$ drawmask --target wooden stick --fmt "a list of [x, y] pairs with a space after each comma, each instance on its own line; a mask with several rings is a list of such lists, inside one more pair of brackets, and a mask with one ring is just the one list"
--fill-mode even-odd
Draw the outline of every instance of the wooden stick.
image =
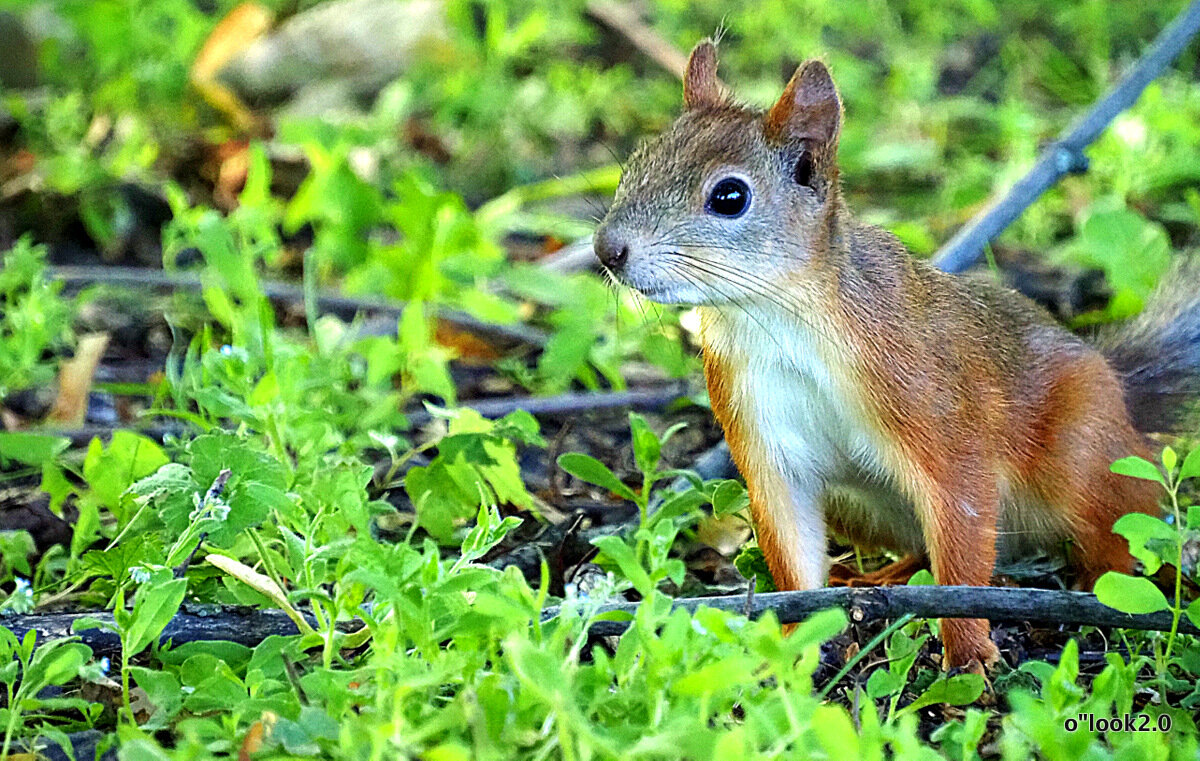
[[[201, 612], [180, 611], [171, 619], [160, 638], [163, 643], [170, 640], [177, 646], [186, 642], [220, 640], [255, 646], [271, 635], [285, 636], [298, 634], [296, 626], [282, 611], [275, 609], [255, 609], [215, 606], [194, 606]], [[114, 627], [114, 621], [111, 612], [84, 612], [13, 615], [0, 618], [0, 624], [21, 639], [30, 630], [37, 631], [37, 642], [42, 642], [76, 635], [98, 655], [111, 655], [120, 652], [120, 639], [114, 631], [98, 628], [74, 631], [74, 624], [84, 619], [94, 619]]]
[[[1171, 614], [1167, 611], [1141, 615], [1127, 615], [1100, 603], [1092, 593], [1012, 588], [931, 586], [865, 588], [830, 588], [806, 591], [677, 599], [673, 606], [693, 612], [703, 606], [758, 617], [773, 609], [781, 623], [795, 623], [818, 611], [841, 606], [854, 623], [897, 618], [907, 613], [922, 618], [989, 618], [993, 623], [1023, 621], [1038, 624], [1099, 626], [1143, 630], [1166, 631], [1171, 627]], [[194, 641], [225, 640], [253, 647], [270, 635], [296, 635], [296, 625], [280, 610], [212, 606], [194, 606], [175, 615], [162, 634], [160, 641], [172, 640], [175, 645]], [[112, 625], [112, 614], [105, 611], [5, 616], [0, 623], [21, 639], [27, 631], [37, 630], [39, 642], [75, 635], [100, 654], [119, 652], [119, 637], [110, 631], [91, 629], [75, 632], [72, 625], [84, 618], [98, 619]], [[602, 636], [622, 634], [630, 624], [622, 621], [594, 621], [589, 628], [590, 634]], [[639, 603], [618, 603], [601, 606], [597, 612], [635, 614]], [[1179, 632], [1196, 635], [1200, 630], [1185, 617], [1179, 623]], [[543, 621], [556, 617], [561, 609], [554, 606], [543, 611]]]
[[[48, 275], [72, 288], [77, 288], [97, 283], [180, 290], [200, 290], [204, 283], [198, 274], [187, 272], [172, 272], [131, 267], [97, 266], [57, 266], [49, 268]], [[436, 316], [461, 329], [486, 338], [541, 347], [545, 345], [548, 337], [543, 331], [524, 325], [505, 325], [488, 323], [461, 311], [437, 308]], [[334, 293], [321, 293], [316, 297], [319, 312], [337, 315], [345, 319], [351, 319], [359, 312], [372, 312], [390, 317], [398, 317], [406, 306], [404, 302], [376, 297], [350, 296]], [[269, 300], [302, 303], [305, 297], [304, 290], [301, 286], [283, 282], [265, 280], [261, 283], [263, 293]]]
[[591, 0], [586, 6], [588, 14], [619, 33], [640, 51], [664, 69], [682, 80], [687, 67], [687, 56], [642, 21], [634, 10], [626, 5], [608, 0]]

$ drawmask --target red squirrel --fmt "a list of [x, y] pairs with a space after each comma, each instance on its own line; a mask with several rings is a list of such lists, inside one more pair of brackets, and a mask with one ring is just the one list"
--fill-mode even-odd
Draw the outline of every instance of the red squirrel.
[[[815, 59], [800, 66], [773, 107], [761, 112], [729, 98], [718, 78], [716, 44], [704, 40], [691, 53], [684, 80], [682, 116], [629, 158], [610, 209], [594, 235], [595, 254], [615, 277], [656, 302], [700, 305], [702, 352], [711, 405], [747, 487], [758, 540], [778, 589], [812, 589], [826, 583], [826, 526], [858, 543], [927, 557], [937, 584], [989, 585], [998, 551], [1016, 555], [1073, 541], [1073, 562], [1086, 589], [1108, 569], [1131, 570], [1126, 540], [1110, 531], [1115, 519], [1130, 511], [1159, 515], [1157, 485], [1111, 473], [1110, 463], [1127, 455], [1150, 456], [1147, 426], [1180, 421], [1166, 406], [1200, 397], [1200, 296], [1179, 289], [1098, 349], [1063, 328], [1032, 301], [992, 281], [947, 275], [910, 255], [892, 234], [854, 220], [842, 200], [836, 154], [844, 109], [827, 67]], [[999, 660], [987, 620], [943, 619], [944, 666], [981, 670]]]

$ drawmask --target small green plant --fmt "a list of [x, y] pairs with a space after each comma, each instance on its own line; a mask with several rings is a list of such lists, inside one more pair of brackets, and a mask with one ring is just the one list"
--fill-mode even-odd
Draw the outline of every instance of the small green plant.
[[629, 416], [635, 462], [642, 476], [642, 488], [635, 490], [628, 487], [606, 466], [597, 459], [583, 453], [567, 453], [559, 457], [558, 464], [565, 471], [584, 481], [604, 488], [634, 503], [639, 510], [639, 524], [633, 535], [632, 545], [622, 536], [605, 536], [593, 541], [601, 549], [604, 558], [614, 564], [641, 595], [650, 597], [662, 582], [668, 579], [677, 585], [682, 583], [685, 569], [682, 561], [670, 556], [676, 535], [698, 517], [697, 508], [705, 501], [700, 489], [690, 489], [670, 495], [653, 512], [650, 508], [655, 483], [684, 474], [699, 482], [693, 473], [675, 470], [660, 470], [662, 446], [683, 426], [672, 426], [660, 436], [651, 429], [643, 417], [632, 412]]
[[1156, 665], [1160, 676], [1165, 678], [1168, 666], [1172, 659], [1180, 620], [1186, 614], [1194, 625], [1200, 626], [1200, 599], [1185, 607], [1182, 595], [1185, 570], [1184, 549], [1189, 540], [1193, 542], [1200, 527], [1200, 507], [1188, 508], [1186, 522], [1180, 506], [1180, 488], [1183, 482], [1200, 476], [1200, 447], [1193, 449], [1181, 463], [1174, 449], [1168, 445], [1162, 450], [1161, 461], [1162, 468], [1140, 457], [1127, 457], [1113, 463], [1112, 472], [1158, 483], [1166, 492], [1171, 510], [1172, 525], [1145, 514], [1133, 513], [1122, 517], [1113, 526], [1113, 531], [1127, 538], [1131, 554], [1140, 561], [1146, 573], [1153, 575], [1165, 562], [1174, 567], [1173, 599], [1169, 599], [1148, 578], [1110, 571], [1096, 581], [1095, 592], [1102, 603], [1127, 613], [1150, 613], [1167, 610], [1172, 613], [1172, 623], [1164, 648], [1155, 643]]
[[72, 303], [60, 297], [61, 285], [52, 281], [45, 274], [45, 247], [33, 245], [28, 237], [23, 237], [4, 255], [0, 268], [0, 400], [14, 390], [46, 384], [52, 379], [55, 367], [54, 353], [69, 346], [72, 337], [71, 324], [73, 313]]
[[0, 680], [5, 686], [7, 699], [6, 706], [0, 709], [0, 726], [4, 726], [4, 738], [0, 753], [0, 757], [8, 758], [12, 742], [16, 733], [24, 727], [29, 714], [51, 713], [57, 711], [79, 712], [88, 723], [98, 715], [98, 706], [80, 698], [56, 697], [41, 694], [45, 688], [65, 684], [96, 670], [87, 666], [92, 656], [92, 649], [70, 638], [56, 639], [38, 644], [36, 631], [30, 630], [20, 641], [6, 628], [0, 627]]

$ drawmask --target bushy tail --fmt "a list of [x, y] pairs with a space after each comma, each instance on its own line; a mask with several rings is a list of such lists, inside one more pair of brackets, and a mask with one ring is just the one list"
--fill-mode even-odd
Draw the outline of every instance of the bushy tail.
[[1127, 405], [1136, 428], [1146, 432], [1200, 433], [1200, 253], [1184, 257], [1172, 268], [1139, 316], [1103, 334], [1098, 343], [1100, 349], [1123, 378]]

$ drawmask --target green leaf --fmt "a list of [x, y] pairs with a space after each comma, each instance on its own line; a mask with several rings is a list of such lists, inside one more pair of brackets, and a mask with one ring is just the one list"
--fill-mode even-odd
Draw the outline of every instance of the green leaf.
[[640, 472], [647, 477], [652, 476], [656, 472], [661, 456], [661, 443], [658, 436], [654, 432], [643, 417], [635, 413], [631, 412], [629, 416], [632, 444], [636, 464]]
[[869, 697], [876, 699], [895, 694], [904, 686], [900, 676], [883, 667], [879, 667], [873, 671], [867, 681], [866, 690]]
[[636, 494], [616, 477], [609, 468], [595, 458], [581, 453], [567, 453], [560, 456], [557, 461], [559, 466], [568, 473], [584, 481], [606, 489], [611, 492], [617, 494], [630, 501], [638, 502]]
[[1113, 525], [1113, 532], [1125, 537], [1128, 541], [1130, 554], [1140, 561], [1148, 574], [1154, 574], [1161, 566], [1163, 561], [1162, 552], [1168, 546], [1175, 547], [1176, 531], [1164, 521], [1156, 517], [1140, 513], [1130, 513], [1119, 518]]
[[927, 688], [925, 692], [914, 701], [903, 709], [900, 713], [910, 713], [929, 705], [941, 703], [953, 705], [965, 705], [975, 702], [982, 695], [985, 685], [983, 677], [979, 675], [967, 673], [936, 681]]
[[1186, 479], [1200, 477], [1200, 445], [1190, 450], [1185, 458], [1178, 477], [1180, 481]]
[[644, 568], [638, 563], [633, 550], [620, 536], [606, 536], [594, 539], [592, 543], [600, 549], [608, 559], [616, 563], [623, 576], [632, 583], [635, 589], [644, 596], [648, 596], [653, 590], [654, 585]]
[[521, 525], [522, 520], [514, 516], [500, 517], [497, 508], [481, 505], [477, 514], [476, 524], [468, 532], [461, 546], [461, 557], [468, 562], [483, 556], [493, 547], [500, 543], [510, 531]]
[[[1135, 211], [1125, 208], [1122, 199], [1109, 197], [1097, 200], [1089, 207], [1077, 237], [1068, 247], [1079, 263], [1103, 269], [1116, 295], [1109, 309], [1112, 317], [1127, 317], [1139, 311], [1155, 286], [1169, 267], [1171, 259], [1169, 238], [1161, 225], [1150, 221]], [[1129, 256], [1131, 251], [1138, 252], [1137, 256]]]
[[746, 655], [732, 654], [689, 672], [670, 685], [670, 692], [676, 695], [690, 697], [698, 697], [729, 689], [733, 689], [745, 683], [758, 681], [755, 672], [758, 661]]
[[912, 586], [931, 586], [936, 584], [931, 572], [927, 569], [923, 568], [915, 573], [909, 580], [907, 585]]
[[[260, 450], [249, 440], [234, 434], [221, 432], [199, 436], [189, 444], [190, 463], [198, 487], [206, 491], [222, 471], [228, 469], [232, 473], [220, 498], [229, 508], [210, 515], [219, 523], [208, 529], [208, 541], [215, 546], [228, 547], [247, 529], [261, 525], [274, 510], [286, 515], [293, 509], [293, 498], [287, 493], [288, 477], [287, 467], [273, 456]], [[183, 515], [176, 504], [177, 511], [171, 515], [168, 525], [181, 532], [192, 521], [191, 508]]]
[[428, 466], [412, 467], [405, 476], [405, 488], [415, 508], [420, 526], [430, 533], [440, 544], [452, 544], [455, 525], [475, 514], [480, 501], [477, 489], [473, 494], [459, 484], [456, 471], [467, 471], [468, 477], [474, 474], [468, 465], [451, 466], [440, 455]]
[[139, 587], [134, 597], [134, 604], [128, 630], [124, 632], [123, 640], [130, 656], [139, 653], [160, 636], [162, 632], [180, 607], [187, 590], [187, 579], [181, 578], [156, 583], [153, 579]]
[[1169, 608], [1168, 602], [1162, 592], [1148, 579], [1110, 571], [1106, 573], [1096, 582], [1094, 591], [1100, 602], [1107, 606], [1128, 614], [1144, 614], [1158, 612]]
[[788, 639], [789, 646], [800, 649], [809, 646], [822, 644], [841, 633], [847, 627], [848, 619], [846, 613], [840, 608], [835, 607], [812, 614], [797, 625]]
[[134, 482], [155, 472], [169, 461], [160, 446], [151, 439], [122, 430], [114, 431], [110, 444], [105, 448], [97, 438], [91, 442], [84, 463], [83, 472], [90, 488], [87, 498], [87, 502], [102, 506], [121, 514], [120, 508], [127, 490]]
[[1192, 601], [1186, 609], [1186, 613], [1188, 617], [1195, 626], [1200, 627], [1200, 597], [1196, 600]]
[[745, 488], [736, 480], [724, 480], [714, 488], [711, 499], [714, 515], [719, 516], [729, 515], [737, 512], [748, 506], [748, 495]]
[[63, 684], [77, 677], [80, 670], [92, 656], [91, 648], [72, 639], [53, 640], [43, 643], [34, 653], [30, 663], [23, 676], [21, 688], [22, 693], [29, 696], [36, 695], [43, 687]]
[[1162, 473], [1157, 466], [1142, 458], [1134, 456], [1130, 456], [1117, 460], [1109, 467], [1113, 473], [1156, 482], [1166, 486], [1166, 482]]
[[64, 437], [26, 432], [0, 432], [0, 465], [15, 463], [34, 466], [40, 466], [50, 463], [70, 446], [70, 440]]
[[150, 702], [155, 706], [156, 710], [149, 720], [141, 725], [143, 729], [153, 729], [165, 727], [169, 719], [175, 716], [182, 707], [184, 695], [178, 680], [172, 672], [135, 666], [130, 666], [130, 672], [138, 687], [144, 690]]
[[741, 550], [734, 560], [735, 567], [745, 579], [755, 579], [755, 591], [760, 593], [777, 591], [775, 584], [761, 549], [757, 546], [747, 546]]
[[1178, 458], [1177, 454], [1173, 448], [1169, 446], [1165, 446], [1162, 452], [1161, 459], [1165, 472], [1169, 474], [1173, 472], [1176, 464], [1178, 463]]

